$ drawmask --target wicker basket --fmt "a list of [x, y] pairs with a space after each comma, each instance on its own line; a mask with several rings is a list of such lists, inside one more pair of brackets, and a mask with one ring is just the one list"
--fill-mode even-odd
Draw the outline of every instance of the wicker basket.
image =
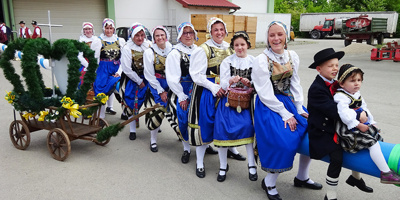
[[235, 108], [237, 108], [239, 105], [242, 109], [246, 109], [250, 107], [251, 96], [253, 91], [253, 88], [246, 88], [248, 89], [242, 88], [228, 87], [228, 97], [227, 95], [229, 106]]
[[93, 98], [95, 97], [95, 93], [94, 93], [93, 89], [90, 89], [87, 93], [86, 100], [86, 104], [89, 104], [93, 102]]

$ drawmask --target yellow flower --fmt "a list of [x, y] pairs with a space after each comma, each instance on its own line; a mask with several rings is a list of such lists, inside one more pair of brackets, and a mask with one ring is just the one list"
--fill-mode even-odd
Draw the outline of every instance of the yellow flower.
[[9, 102], [8, 103], [12, 104], [15, 98], [15, 95], [13, 91], [7, 92], [9, 91], [6, 91], [7, 95], [6, 93], [5, 99]]
[[76, 118], [79, 118], [79, 115], [82, 115], [81, 112], [78, 111], [79, 107], [79, 105], [77, 104], [72, 104], [74, 105], [68, 104], [63, 104], [62, 107], [64, 107], [64, 108], [69, 110], [71, 115]]
[[93, 99], [96, 100], [100, 100], [101, 103], [104, 104], [107, 102], [108, 98], [108, 96], [107, 95], [103, 93], [99, 93], [96, 97], [96, 98]]
[[49, 112], [47, 111], [40, 111], [39, 115], [41, 116], [38, 118], [38, 121], [44, 121], [46, 114], [47, 116]]
[[29, 118], [33, 118], [37, 115], [34, 113], [30, 113], [28, 112], [22, 115], [26, 120], [29, 120]]

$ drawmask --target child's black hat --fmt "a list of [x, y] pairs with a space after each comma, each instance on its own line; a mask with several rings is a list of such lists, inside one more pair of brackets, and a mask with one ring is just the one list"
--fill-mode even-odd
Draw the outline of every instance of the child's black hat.
[[333, 48], [328, 48], [324, 49], [315, 54], [314, 59], [314, 63], [313, 63], [308, 67], [315, 70], [317, 66], [326, 61], [334, 58], [338, 58], [339, 60], [343, 57], [345, 53], [342, 51], [335, 52]]
[[345, 80], [355, 71], [361, 73], [363, 76], [364, 72], [359, 68], [354, 66], [355, 65], [349, 64], [345, 64], [340, 67], [338, 75], [338, 82], [341, 83]]

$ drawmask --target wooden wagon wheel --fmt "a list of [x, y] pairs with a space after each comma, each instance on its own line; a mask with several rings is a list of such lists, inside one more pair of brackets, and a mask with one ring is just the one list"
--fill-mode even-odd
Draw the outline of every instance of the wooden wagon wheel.
[[57, 160], [62, 161], [66, 159], [70, 153], [71, 152], [71, 148], [70, 141], [68, 136], [63, 130], [59, 128], [56, 128], [49, 131], [47, 138], [47, 143], [48, 149], [53, 158]]
[[[105, 120], [101, 118], [99, 118], [99, 124], [97, 124], [95, 125], [101, 126], [102, 130], [103, 129], [109, 126], [108, 122]], [[109, 138], [106, 140], [101, 142], [97, 141], [97, 139], [94, 140], [94, 142], [98, 145], [104, 146], [105, 145], [112, 139], [110, 138]], [[97, 120], [96, 121], [97, 123]]]
[[9, 132], [11, 141], [16, 148], [22, 150], [26, 149], [29, 146], [30, 142], [30, 131], [28, 127], [25, 123], [20, 120], [14, 120], [10, 125]]

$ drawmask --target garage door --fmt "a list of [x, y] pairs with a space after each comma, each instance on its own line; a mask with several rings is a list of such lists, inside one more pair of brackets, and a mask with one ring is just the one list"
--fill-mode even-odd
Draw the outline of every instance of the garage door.
[[[56, 24], [63, 25], [63, 27], [52, 27], [52, 36], [53, 42], [56, 40], [61, 38], [78, 39], [81, 33], [82, 22], [87, 21], [92, 22], [94, 25], [97, 37], [102, 31], [101, 27], [102, 21], [106, 15], [105, 0], [34, 0], [36, 1], [28, 0], [13, 0], [15, 20], [16, 24], [15, 27], [19, 28], [19, 21], [23, 20], [32, 31], [33, 28], [31, 24], [32, 20], [36, 20], [40, 24], [48, 24], [48, 9], [51, 13], [51, 23]], [[49, 31], [48, 27], [42, 27], [43, 37], [50, 39], [49, 38]]]

